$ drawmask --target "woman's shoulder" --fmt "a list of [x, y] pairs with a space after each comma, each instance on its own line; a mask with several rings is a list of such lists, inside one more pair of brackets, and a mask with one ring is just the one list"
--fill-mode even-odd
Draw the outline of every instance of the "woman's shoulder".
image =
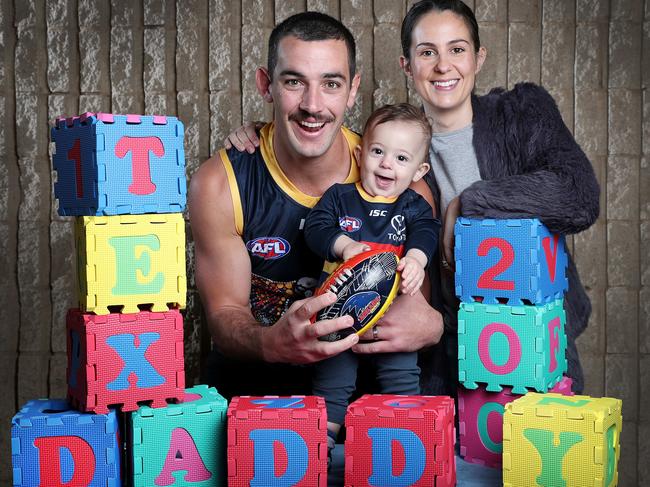
[[501, 87], [494, 88], [484, 95], [475, 97], [476, 103], [482, 107], [508, 107], [513, 108], [517, 106], [522, 107], [538, 107], [539, 105], [556, 107], [555, 101], [545, 88], [539, 85], [529, 82], [523, 82], [515, 85], [512, 89], [508, 90]]

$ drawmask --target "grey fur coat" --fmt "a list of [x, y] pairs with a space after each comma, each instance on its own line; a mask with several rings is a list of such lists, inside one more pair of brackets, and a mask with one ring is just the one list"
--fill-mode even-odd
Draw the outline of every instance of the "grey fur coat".
[[[472, 96], [473, 117], [473, 144], [477, 157], [481, 178], [460, 194], [462, 216], [480, 218], [538, 218], [553, 232], [568, 234], [580, 232], [594, 223], [599, 213], [599, 187], [591, 164], [567, 128], [553, 99], [542, 87], [529, 83], [520, 83], [510, 91], [495, 89], [483, 97]], [[433, 303], [443, 310], [446, 333], [442, 345], [422, 354], [421, 361], [423, 390], [431, 393], [450, 392], [449, 383], [453, 386], [456, 376], [456, 323], [458, 302], [453, 295], [453, 275], [432, 267], [432, 282], [442, 282], [443, 296], [437, 295], [434, 288]], [[575, 344], [575, 340], [587, 325], [591, 309], [590, 301], [581, 283], [574, 262], [570, 257], [567, 273], [569, 285], [564, 304], [567, 317], [566, 329], [568, 340], [568, 375], [574, 380], [574, 391], [580, 392], [583, 388], [583, 377]], [[436, 198], [440, 195], [434, 178], [428, 180]], [[440, 362], [443, 355], [448, 355], [447, 364]], [[440, 349], [446, 349], [447, 354], [441, 354]]]

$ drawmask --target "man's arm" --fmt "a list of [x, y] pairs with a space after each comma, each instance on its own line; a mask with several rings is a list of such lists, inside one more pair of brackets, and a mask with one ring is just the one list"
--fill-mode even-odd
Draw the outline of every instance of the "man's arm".
[[[353, 348], [354, 352], [361, 353], [410, 352], [438, 343], [443, 333], [443, 320], [441, 314], [428, 303], [431, 288], [429, 281], [426, 277], [420, 291], [412, 296], [403, 294], [397, 297], [386, 313], [378, 323], [380, 340], [360, 343]], [[431, 206], [435, 217], [435, 204], [430, 190], [425, 181], [421, 180], [409, 186], [421, 195]]]
[[337, 354], [353, 345], [357, 340], [356, 334], [338, 342], [321, 342], [316, 338], [351, 326], [352, 318], [346, 317], [310, 324], [311, 316], [335, 300], [335, 296], [331, 293], [295, 302], [275, 325], [268, 327], [261, 326], [252, 315], [249, 304], [251, 281], [251, 269], [249, 256], [242, 239], [235, 229], [234, 211], [226, 174], [220, 156], [216, 155], [204, 163], [192, 178], [190, 186], [189, 203], [192, 232], [195, 244], [195, 275], [213, 341], [224, 354], [240, 358], [265, 360], [269, 362], [308, 363]]

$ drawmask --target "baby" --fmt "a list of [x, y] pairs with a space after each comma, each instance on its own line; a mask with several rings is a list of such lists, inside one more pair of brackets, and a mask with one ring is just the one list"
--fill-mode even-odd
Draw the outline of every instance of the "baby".
[[[360, 171], [360, 183], [332, 185], [308, 215], [305, 225], [305, 238], [311, 250], [326, 260], [324, 271], [329, 274], [339, 262], [371, 249], [391, 250], [401, 257], [397, 269], [401, 273], [400, 293], [413, 295], [419, 290], [424, 279], [426, 267], [438, 245], [439, 222], [433, 218], [431, 206], [408, 185], [423, 178], [430, 168], [427, 157], [431, 133], [429, 124], [423, 112], [414, 106], [405, 103], [384, 106], [371, 114], [364, 128], [362, 145], [355, 148], [355, 155]], [[313, 393], [325, 398], [328, 417], [328, 445], [332, 448], [345, 415], [349, 400], [355, 389], [358, 358], [351, 350], [316, 364], [313, 379]], [[419, 369], [417, 365], [417, 352], [378, 354], [372, 357], [381, 394], [419, 394]]]

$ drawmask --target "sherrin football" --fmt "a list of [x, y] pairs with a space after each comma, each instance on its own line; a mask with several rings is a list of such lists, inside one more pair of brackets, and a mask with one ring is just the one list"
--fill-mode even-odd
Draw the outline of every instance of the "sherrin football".
[[316, 316], [316, 320], [332, 319], [345, 315], [350, 315], [355, 320], [352, 327], [319, 338], [320, 340], [335, 341], [354, 333], [361, 335], [375, 324], [387, 310], [397, 293], [399, 285], [400, 277], [396, 270], [399, 258], [392, 252], [380, 250], [371, 250], [357, 255], [338, 266], [316, 292], [316, 296], [332, 290], [337, 296], [337, 300], [331, 305], [321, 310]]

